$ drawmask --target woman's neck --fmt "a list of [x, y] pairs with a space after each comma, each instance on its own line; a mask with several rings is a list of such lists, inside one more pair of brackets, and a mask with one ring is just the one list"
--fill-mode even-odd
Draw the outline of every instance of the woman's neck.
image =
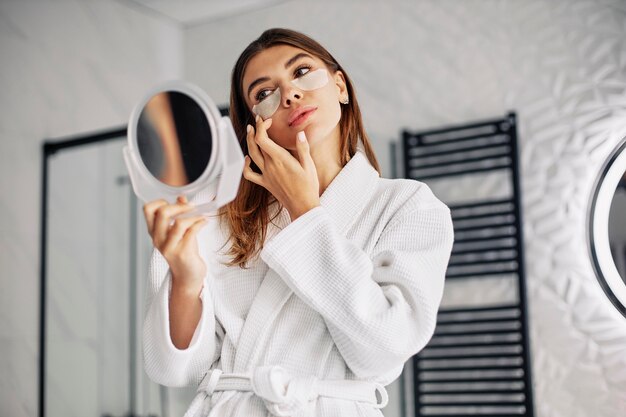
[[321, 196], [328, 186], [341, 170], [342, 168], [339, 151], [334, 149], [334, 146], [319, 146], [311, 150], [311, 155], [316, 167], [319, 184], [319, 195]]

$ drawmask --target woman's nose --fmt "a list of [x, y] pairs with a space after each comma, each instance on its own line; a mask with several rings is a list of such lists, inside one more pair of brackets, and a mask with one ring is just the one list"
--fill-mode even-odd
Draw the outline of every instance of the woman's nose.
[[282, 97], [284, 106], [288, 107], [291, 105], [293, 101], [297, 101], [301, 100], [303, 95], [301, 91], [292, 85], [293, 86], [285, 86], [285, 93]]

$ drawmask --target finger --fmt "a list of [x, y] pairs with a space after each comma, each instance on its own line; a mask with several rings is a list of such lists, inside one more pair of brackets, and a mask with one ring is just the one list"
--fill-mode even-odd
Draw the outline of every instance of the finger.
[[285, 157], [285, 154], [290, 155], [287, 151], [270, 139], [267, 133], [267, 128], [272, 125], [271, 118], [264, 121], [257, 114], [256, 121], [256, 131], [255, 140], [259, 147], [264, 153], [264, 155], [267, 155], [271, 158], [278, 158]]
[[310, 154], [310, 147], [304, 131], [297, 132], [296, 145], [297, 153], [301, 164], [304, 169], [308, 168], [313, 162], [312, 158]]
[[251, 125], [247, 125], [247, 133], [246, 138], [248, 146], [248, 152], [253, 161], [254, 161], [261, 171], [264, 171], [264, 157], [259, 147], [254, 138], [255, 132]]
[[143, 210], [146, 221], [148, 231], [151, 235], [154, 227], [154, 221], [156, 210], [163, 206], [167, 205], [169, 203], [163, 199], [158, 199], [145, 204], [143, 207]]
[[194, 224], [198, 221], [205, 219], [203, 216], [193, 216], [195, 217], [183, 218], [177, 218], [174, 223], [170, 228], [167, 235], [166, 239], [163, 243], [161, 252], [165, 253], [176, 248], [180, 242], [184, 235], [187, 230]]
[[264, 186], [263, 181], [263, 176], [253, 171], [250, 165], [251, 161], [251, 157], [247, 156], [245, 158], [245, 163], [243, 171], [243, 174], [244, 178], [254, 183], [259, 185]]
[[162, 245], [166, 240], [171, 221], [171, 216], [188, 211], [194, 208], [192, 205], [186, 204], [178, 204], [169, 204], [161, 207], [156, 211], [155, 216], [152, 233], [151, 234], [153, 238], [153, 243], [158, 247]]
[[186, 248], [189, 244], [193, 242], [192, 240], [197, 234], [207, 223], [208, 219], [204, 218], [192, 223], [194, 224], [187, 229], [179, 243], [181, 249]]

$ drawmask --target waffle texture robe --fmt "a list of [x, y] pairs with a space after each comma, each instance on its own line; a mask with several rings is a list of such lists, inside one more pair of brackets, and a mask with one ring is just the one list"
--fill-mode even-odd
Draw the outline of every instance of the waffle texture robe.
[[[284, 386], [289, 396], [316, 380], [348, 380], [373, 381], [386, 386], [400, 376], [404, 363], [424, 347], [434, 332], [437, 311], [442, 297], [445, 273], [453, 245], [453, 229], [449, 208], [434, 196], [427, 184], [413, 180], [380, 178], [361, 149], [356, 152], [320, 197], [320, 205], [291, 222], [287, 210], [283, 209], [269, 226], [263, 249], [247, 268], [226, 267], [227, 227], [212, 217], [198, 234], [199, 250], [209, 269], [201, 293], [202, 315], [188, 349], [176, 349], [170, 338], [168, 300], [171, 288], [171, 277], [168, 264], [158, 250], [154, 249], [150, 263], [143, 334], [144, 369], [152, 380], [166, 386], [198, 385], [211, 370], [224, 373], [255, 374], [277, 365], [290, 375]], [[272, 400], [253, 392], [234, 390], [200, 393], [188, 415], [201, 416], [274, 416]], [[282, 415], [304, 416], [383, 416], [381, 409], [364, 402], [320, 396], [310, 400], [300, 400]]]

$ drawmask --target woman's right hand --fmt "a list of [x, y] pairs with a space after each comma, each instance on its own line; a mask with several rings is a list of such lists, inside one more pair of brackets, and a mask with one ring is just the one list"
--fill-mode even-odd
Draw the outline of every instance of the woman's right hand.
[[188, 205], [185, 196], [178, 196], [176, 204], [170, 204], [163, 199], [155, 200], [145, 204], [143, 208], [148, 230], [154, 245], [168, 262], [172, 273], [172, 282], [181, 288], [193, 291], [199, 291], [207, 270], [206, 265], [199, 253], [196, 236], [197, 232], [205, 225], [207, 220], [202, 215], [179, 219], [171, 220], [173, 216], [190, 210], [194, 206]]

